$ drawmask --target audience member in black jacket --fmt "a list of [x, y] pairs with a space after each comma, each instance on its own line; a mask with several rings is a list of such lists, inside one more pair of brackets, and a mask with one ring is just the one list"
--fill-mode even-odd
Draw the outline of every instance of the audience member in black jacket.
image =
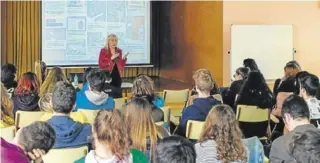
[[248, 69], [250, 70], [248, 71], [260, 71], [254, 59], [250, 58], [246, 58], [248, 59], [244, 59], [243, 62], [243, 66]]
[[[239, 94], [235, 103], [235, 113], [238, 105], [247, 105], [256, 106], [262, 109], [270, 109], [274, 106], [276, 102], [274, 96], [266, 83], [266, 82], [263, 76], [260, 72], [256, 71], [251, 71], [253, 72], [250, 72], [247, 80], [245, 81], [243, 86]], [[244, 134], [246, 138], [249, 137], [256, 136], [260, 137], [265, 136], [266, 130], [268, 124], [267, 120], [266, 122], [258, 123], [239, 123], [240, 127], [243, 131]]]
[[39, 95], [39, 83], [37, 78], [35, 74], [31, 72], [26, 72], [28, 73], [23, 74], [22, 78], [20, 79], [17, 87], [14, 92], [14, 96], [12, 98], [14, 106], [13, 112], [15, 116], [15, 112], [19, 110], [26, 111], [38, 111], [40, 110], [38, 104], [39, 98], [38, 93]]
[[232, 82], [230, 87], [228, 91], [224, 97], [223, 101], [226, 105], [227, 104], [232, 107], [234, 106], [235, 98], [236, 96], [240, 91], [246, 79], [247, 79], [249, 70], [247, 68], [241, 67], [239, 68], [238, 68], [233, 76], [235, 80]]
[[7, 91], [10, 96], [10, 98], [13, 94], [14, 90], [17, 86], [17, 82], [15, 81], [16, 73], [16, 67], [12, 64], [4, 64], [1, 68], [1, 82], [7, 90]]

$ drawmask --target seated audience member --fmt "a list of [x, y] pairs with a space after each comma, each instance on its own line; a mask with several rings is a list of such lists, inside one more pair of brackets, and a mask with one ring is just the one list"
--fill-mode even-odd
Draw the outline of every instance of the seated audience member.
[[87, 90], [83, 92], [81, 91], [77, 92], [76, 109], [76, 110], [80, 108], [82, 109], [95, 110], [110, 109], [114, 109], [115, 105], [113, 98], [108, 96], [109, 95], [104, 92], [104, 90], [106, 83], [106, 75], [100, 70], [91, 70], [87, 77], [88, 86]]
[[46, 93], [52, 93], [57, 82], [61, 81], [65, 82], [69, 82], [68, 81], [64, 73], [63, 72], [60, 67], [53, 67], [55, 68], [51, 69], [46, 77], [46, 78], [43, 82], [40, 88], [40, 96], [41, 96]]
[[213, 106], [217, 104], [221, 104], [221, 102], [211, 96], [210, 95], [210, 91], [214, 86], [214, 82], [211, 74], [209, 70], [205, 69], [198, 69], [193, 76], [193, 78], [195, 82], [196, 88], [197, 93], [198, 91], [198, 96], [195, 100], [194, 98], [193, 104], [184, 109], [180, 122], [177, 133], [182, 136], [185, 136], [186, 128], [188, 120], [191, 120], [204, 121], [212, 107]]
[[152, 116], [154, 121], [157, 122], [162, 121], [164, 117], [163, 118], [164, 114], [163, 111], [159, 108], [164, 106], [164, 99], [160, 96], [154, 93], [154, 83], [152, 79], [148, 76], [144, 75], [138, 75], [140, 76], [136, 77], [133, 83], [132, 92], [132, 96], [135, 97], [142, 97], [147, 99], [153, 107], [152, 108]]
[[304, 98], [306, 101], [307, 102], [310, 114], [310, 122], [317, 127], [320, 128], [320, 99], [319, 101], [316, 97], [317, 91], [318, 91], [320, 86], [319, 79], [318, 77], [312, 74], [309, 74], [309, 75], [302, 79], [299, 84], [300, 86], [300, 96]]
[[35, 163], [43, 162], [41, 156], [49, 151], [53, 147], [55, 140], [55, 134], [54, 130], [51, 126], [44, 122], [35, 122], [21, 129], [17, 133], [11, 144], [2, 138], [0, 143], [1, 145], [1, 163], [30, 163], [30, 160], [33, 159]]
[[138, 97], [134, 97], [125, 107], [125, 112], [124, 114], [126, 118], [125, 118], [129, 125], [130, 129], [130, 134], [132, 141], [132, 148], [138, 149], [146, 154], [151, 161], [154, 157], [154, 154], [156, 146], [158, 139], [167, 136], [166, 133], [160, 132], [160, 126], [156, 126], [152, 118], [152, 107], [150, 103], [144, 98]]
[[241, 139], [242, 135], [241, 131], [239, 127], [233, 111], [228, 105], [217, 105], [212, 108], [207, 117], [201, 135], [199, 142], [195, 146], [196, 151], [197, 155], [197, 163], [220, 162], [247, 162], [249, 154], [244, 144]]
[[260, 71], [257, 64], [256, 64], [255, 60], [251, 58], [246, 58], [248, 59], [244, 59], [243, 62], [243, 66], [249, 70], [249, 72], [254, 71], [259, 71], [260, 73]]
[[287, 63], [284, 68], [284, 77], [276, 80], [274, 85], [273, 92], [275, 95], [276, 97], [278, 93], [279, 92], [296, 92], [297, 83], [296, 82], [296, 76], [299, 71], [301, 71], [301, 68], [298, 62], [294, 61], [291, 61]]
[[12, 102], [7, 93], [6, 89], [2, 83], [1, 86], [1, 109], [0, 124], [0, 128], [3, 128], [8, 127], [14, 125], [13, 112], [13, 106]]
[[295, 94], [298, 95], [300, 94], [300, 84], [303, 78], [307, 77], [310, 73], [306, 71], [301, 71], [297, 73], [295, 77], [296, 89]]
[[35, 63], [35, 73], [37, 77], [40, 84], [42, 84], [46, 77], [47, 70], [46, 63], [42, 61], [37, 60]]
[[289, 161], [294, 162], [294, 158], [290, 155], [289, 150], [289, 145], [293, 140], [293, 135], [298, 136], [307, 131], [317, 131], [317, 128], [309, 122], [310, 113], [308, 107], [308, 106], [304, 99], [296, 95], [292, 95], [286, 99], [283, 104], [282, 109], [282, 116], [289, 133], [286, 134], [276, 139], [272, 144], [269, 158], [271, 163], [272, 162], [279, 163]]
[[16, 73], [16, 67], [12, 64], [3, 64], [1, 68], [1, 82], [5, 87], [10, 96], [9, 95], [10, 99], [12, 95], [14, 91], [14, 90], [17, 86], [17, 82], [15, 81]]
[[40, 111], [38, 104], [39, 98], [39, 90], [40, 88], [38, 80], [35, 74], [31, 72], [28, 72], [23, 74], [22, 78], [19, 80], [18, 85], [14, 92], [14, 94], [12, 98], [14, 107], [13, 113], [15, 116], [15, 114], [18, 110], [25, 111]]
[[95, 120], [93, 127], [93, 141], [94, 149], [89, 152], [86, 157], [76, 162], [77, 163], [96, 163], [105, 162], [116, 163], [120, 162], [127, 163], [148, 163], [148, 159], [141, 151], [134, 149], [130, 149], [130, 141], [131, 141], [129, 133], [129, 126], [127, 122], [123, 118], [118, 110], [114, 109], [115, 110], [103, 110], [99, 111]]
[[172, 137], [167, 137], [159, 141], [158, 145], [157, 146], [155, 156], [156, 156], [155, 161], [155, 163], [196, 163], [196, 153], [194, 148], [194, 144], [192, 143], [188, 140], [182, 137], [176, 136], [170, 136]]
[[[46, 121], [50, 119], [51, 119], [54, 114], [54, 110], [52, 104], [52, 93], [46, 93], [40, 98], [39, 102], [39, 106], [41, 111], [46, 112], [40, 120], [41, 121]], [[86, 115], [85, 115], [81, 112], [70, 112], [70, 118], [77, 122], [84, 123], [88, 123], [88, 119], [87, 119]]]
[[237, 94], [239, 94], [240, 91], [245, 81], [248, 77], [248, 73], [249, 73], [247, 68], [241, 67], [239, 68], [238, 68], [233, 76], [234, 76], [234, 81], [232, 82], [228, 92], [227, 91], [226, 95], [224, 99], [224, 103], [229, 105], [230, 106], [234, 106], [235, 99]]
[[54, 148], [61, 148], [74, 147], [85, 146], [89, 144], [89, 139], [92, 133], [91, 130], [92, 130], [91, 125], [87, 124], [83, 124], [76, 122], [70, 118], [70, 113], [73, 109], [75, 103], [76, 97], [76, 93], [75, 89], [71, 84], [63, 82], [58, 82], [53, 92], [52, 97], [52, 103], [54, 111], [52, 118], [47, 121], [54, 129], [56, 133], [56, 140]]
[[[264, 109], [271, 109], [274, 105], [276, 102], [275, 103], [275, 99], [266, 82], [262, 74], [258, 71], [252, 71], [251, 73], [250, 71], [248, 78], [244, 83], [236, 100], [235, 105], [235, 113], [237, 112], [237, 108], [239, 105], [243, 105], [256, 106], [259, 108]], [[262, 137], [266, 135], [266, 131], [268, 124], [267, 120], [266, 122], [262, 122], [252, 123], [243, 122], [239, 123], [241, 129], [245, 137], [245, 138], [254, 137], [252, 136]]]
[[319, 163], [320, 159], [320, 130], [316, 131], [307, 131], [301, 134], [302, 135], [296, 135], [298, 136], [293, 135], [293, 142], [291, 142], [290, 147], [290, 153], [291, 155], [294, 159], [296, 163]]

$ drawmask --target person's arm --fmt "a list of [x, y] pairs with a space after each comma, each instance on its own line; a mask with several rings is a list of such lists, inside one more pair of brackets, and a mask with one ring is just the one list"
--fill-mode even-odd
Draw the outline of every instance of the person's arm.
[[104, 48], [102, 49], [101, 50], [99, 56], [99, 68], [102, 69], [110, 70], [110, 68], [112, 65], [112, 63], [111, 58], [105, 56], [106, 54], [106, 52]]
[[121, 65], [119, 65], [121, 68], [122, 69], [125, 67], [127, 59], [126, 56], [124, 59], [123, 57], [122, 50], [119, 50], [119, 57], [120, 59], [119, 64]]

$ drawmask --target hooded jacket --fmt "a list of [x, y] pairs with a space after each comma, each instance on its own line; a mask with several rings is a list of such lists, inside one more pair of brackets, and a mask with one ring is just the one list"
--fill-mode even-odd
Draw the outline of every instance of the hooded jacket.
[[0, 162], [5, 163], [28, 163], [30, 162], [27, 156], [25, 155], [23, 150], [19, 147], [13, 144], [11, 144], [2, 138], [1, 139], [0, 143], [1, 145], [1, 160]]
[[88, 90], [84, 91], [81, 91], [77, 92], [76, 101], [76, 106], [75, 110], [77, 111], [79, 108], [84, 109], [93, 110], [112, 109], [115, 107], [115, 103], [112, 97], [110, 97], [104, 92], [96, 92]]
[[183, 110], [182, 116], [180, 121], [178, 134], [184, 136], [185, 136], [186, 129], [188, 120], [205, 121], [206, 118], [209, 112], [213, 106], [217, 104], [221, 104], [221, 102], [210, 96], [211, 97], [205, 98], [197, 98], [192, 102], [194, 103]]
[[74, 121], [68, 116], [53, 116], [52, 118], [47, 121], [47, 123], [51, 125], [54, 129], [56, 133], [56, 141], [53, 148], [78, 147], [88, 145], [90, 141], [90, 137], [92, 136], [92, 128], [90, 124], [82, 124]]
[[38, 95], [34, 94], [30, 94], [32, 95], [21, 95], [13, 96], [12, 98], [14, 107], [13, 112], [15, 116], [16, 111], [20, 110], [25, 111], [40, 111], [38, 104], [39, 99], [40, 99]]

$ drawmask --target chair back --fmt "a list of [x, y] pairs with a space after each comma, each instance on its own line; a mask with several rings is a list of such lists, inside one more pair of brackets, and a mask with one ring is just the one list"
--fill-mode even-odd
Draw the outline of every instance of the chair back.
[[189, 89], [185, 89], [183, 90], [164, 90], [163, 95], [164, 93], [164, 98], [165, 106], [166, 106], [170, 107], [171, 111], [171, 115], [176, 117], [180, 117], [184, 108], [185, 108], [188, 101], [189, 93]]
[[36, 121], [40, 121], [40, 120], [45, 113], [46, 112], [38, 111], [17, 111], [15, 117], [15, 129], [17, 130], [19, 128], [27, 126]]
[[58, 163], [56, 162], [63, 163], [72, 163], [86, 156], [88, 152], [88, 147], [86, 146], [81, 146], [83, 147], [73, 148], [54, 149], [51, 149], [47, 154], [42, 157], [44, 163]]
[[164, 121], [160, 122], [156, 122], [155, 124], [159, 126], [162, 126], [167, 129], [170, 129], [170, 123], [171, 109], [168, 107], [161, 107], [160, 109], [163, 111], [164, 115]]
[[114, 98], [115, 104], [115, 109], [121, 109], [125, 103], [126, 101], [126, 99], [124, 98], [116, 98], [115, 100]]
[[192, 139], [197, 140], [199, 139], [203, 130], [204, 124], [206, 122], [200, 121], [188, 120], [187, 125], [186, 136], [188, 139]]
[[267, 109], [263, 109], [256, 107], [258, 106], [242, 105], [238, 105], [237, 108], [236, 119], [240, 122], [263, 122], [268, 121], [269, 117], [269, 110]]
[[81, 112], [86, 116], [88, 121], [87, 122], [92, 125], [93, 125], [95, 119], [97, 115], [97, 113], [101, 110], [92, 110], [80, 108], [79, 107], [78, 112]]
[[15, 132], [15, 126], [8, 126], [10, 127], [2, 128], [1, 129], [1, 137], [7, 141], [9, 141], [9, 142], [13, 140]]

